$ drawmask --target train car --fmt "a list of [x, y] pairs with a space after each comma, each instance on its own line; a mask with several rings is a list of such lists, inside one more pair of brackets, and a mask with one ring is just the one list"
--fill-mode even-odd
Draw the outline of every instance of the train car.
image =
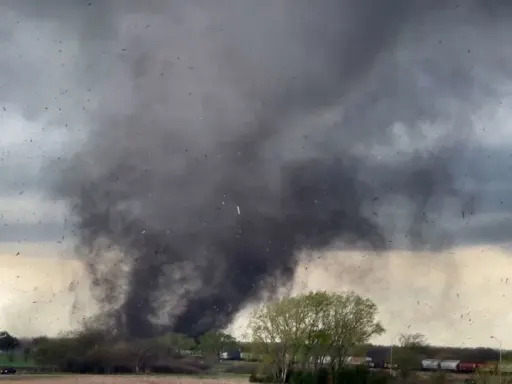
[[479, 366], [483, 364], [484, 363], [478, 362], [461, 362], [463, 361], [459, 362], [458, 372], [465, 373], [472, 373], [476, 372]]
[[437, 359], [425, 359], [421, 361], [421, 364], [422, 370], [431, 371], [435, 371], [440, 369], [440, 365], [441, 361]]
[[486, 362], [481, 364], [477, 367], [477, 371], [481, 373], [489, 373], [493, 374], [497, 372], [497, 368], [498, 362]]
[[444, 371], [457, 372], [459, 366], [460, 360], [442, 360], [439, 365], [440, 370]]

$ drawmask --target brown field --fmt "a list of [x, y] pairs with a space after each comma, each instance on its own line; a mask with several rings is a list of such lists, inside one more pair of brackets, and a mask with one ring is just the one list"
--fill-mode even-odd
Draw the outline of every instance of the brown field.
[[140, 384], [230, 384], [239, 384], [248, 383], [248, 378], [203, 378], [191, 377], [169, 376], [124, 376], [90, 375], [73, 375], [51, 376], [21, 375], [9, 376], [0, 377], [0, 384], [3, 382], [21, 384]]

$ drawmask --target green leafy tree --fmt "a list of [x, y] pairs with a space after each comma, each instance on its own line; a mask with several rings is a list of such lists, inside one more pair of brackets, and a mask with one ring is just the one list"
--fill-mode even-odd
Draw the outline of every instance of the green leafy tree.
[[237, 340], [232, 336], [226, 333], [222, 332], [209, 331], [203, 335], [199, 338], [199, 348], [202, 353], [206, 356], [211, 357], [215, 356], [217, 358], [219, 357], [220, 353], [234, 349], [238, 346]]
[[42, 365], [46, 365], [62, 367], [62, 365], [67, 358], [74, 353], [75, 350], [72, 339], [68, 338], [55, 338], [51, 339], [41, 339], [34, 348], [33, 355], [35, 361]]
[[31, 348], [29, 347], [24, 347], [23, 352], [23, 356], [24, 362], [28, 362], [31, 355]]
[[376, 319], [378, 311], [376, 304], [368, 298], [363, 297], [353, 292], [349, 292], [344, 294], [330, 294], [330, 298], [329, 305], [323, 315], [322, 323], [327, 331], [331, 364], [332, 369], [338, 369], [342, 367], [346, 359], [351, 348], [355, 346], [367, 343], [372, 336], [381, 334], [385, 331], [382, 325]]
[[295, 362], [302, 352], [308, 352], [314, 347], [311, 345], [304, 349], [308, 335], [311, 339], [321, 337], [313, 331], [307, 328], [311, 327], [310, 310], [307, 306], [307, 299], [304, 297], [287, 297], [275, 302], [267, 304], [253, 314], [252, 320], [250, 326], [252, 333], [253, 341], [257, 349], [257, 353], [264, 355], [264, 364], [269, 366], [275, 378], [280, 382], [285, 382], [289, 369]]
[[102, 346], [113, 343], [111, 337], [103, 331], [90, 328], [75, 332], [69, 332], [57, 338], [39, 338], [33, 341], [33, 358], [39, 364], [55, 366], [64, 371], [79, 367], [90, 359], [93, 359], [92, 363], [98, 364], [100, 355], [105, 356]]
[[163, 335], [158, 338], [157, 341], [162, 347], [165, 351], [167, 355], [182, 356], [187, 351], [193, 350], [197, 346], [194, 340], [182, 334], [169, 332]]
[[15, 337], [14, 337], [7, 332], [3, 331], [4, 332], [0, 332], [0, 350], [6, 353], [8, 358], [9, 362], [13, 362], [14, 360], [14, 350], [20, 346], [20, 341]]
[[254, 345], [258, 347], [258, 352], [264, 356], [264, 362], [271, 370], [276, 380], [280, 382], [284, 382], [290, 370], [295, 367], [304, 368], [313, 364], [315, 369], [327, 363], [334, 370], [341, 367], [346, 360], [348, 351], [356, 345], [366, 343], [374, 335], [381, 334], [384, 330], [380, 323], [376, 320], [377, 307], [371, 300], [350, 292], [340, 294], [323, 292], [312, 292], [305, 295], [284, 298], [270, 303], [255, 311], [249, 327], [252, 335]]
[[15, 337], [11, 335], [7, 332], [3, 331], [4, 332], [0, 332], [0, 351], [9, 352], [11, 352], [19, 346], [20, 344], [19, 340]]

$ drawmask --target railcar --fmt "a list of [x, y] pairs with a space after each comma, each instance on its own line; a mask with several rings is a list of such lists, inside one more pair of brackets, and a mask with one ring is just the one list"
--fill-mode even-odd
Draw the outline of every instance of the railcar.
[[439, 365], [439, 369], [443, 371], [457, 372], [459, 369], [460, 360], [442, 360]]
[[421, 366], [422, 370], [429, 371], [436, 371], [440, 369], [440, 366], [441, 360], [435, 359], [425, 359], [421, 361]]

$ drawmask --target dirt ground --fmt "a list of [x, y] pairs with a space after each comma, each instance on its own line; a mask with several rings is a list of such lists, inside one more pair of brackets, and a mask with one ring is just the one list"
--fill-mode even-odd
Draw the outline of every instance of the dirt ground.
[[17, 375], [15, 376], [0, 376], [0, 382], [22, 384], [140, 384], [230, 384], [241, 384], [248, 383], [248, 380], [244, 378], [210, 378], [206, 379], [200, 378], [172, 376], [116, 376], [94, 375], [79, 375], [51, 376]]

